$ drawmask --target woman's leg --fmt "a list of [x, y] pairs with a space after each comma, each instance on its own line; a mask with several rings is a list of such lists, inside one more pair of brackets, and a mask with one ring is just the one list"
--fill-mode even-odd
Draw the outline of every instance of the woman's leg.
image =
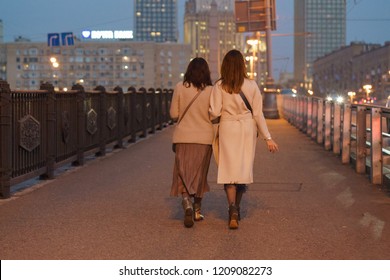
[[236, 194], [237, 186], [234, 184], [225, 184], [224, 187], [227, 197], [229, 207], [231, 204], [235, 205], [236, 199]]
[[246, 190], [247, 186], [244, 184], [238, 184], [237, 186], [236, 197], [235, 204], [237, 208], [238, 212], [238, 219], [241, 220], [240, 209], [240, 205], [242, 198], [243, 195]]
[[233, 184], [225, 184], [224, 187], [226, 193], [229, 206], [229, 228], [232, 229], [237, 229], [238, 227], [238, 213], [236, 205], [236, 203], [237, 185]]

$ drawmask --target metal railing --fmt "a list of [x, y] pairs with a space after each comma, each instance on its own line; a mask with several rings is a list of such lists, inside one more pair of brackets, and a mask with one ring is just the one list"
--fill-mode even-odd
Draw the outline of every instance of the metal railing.
[[343, 164], [351, 164], [357, 173], [362, 174], [367, 174], [371, 183], [377, 185], [386, 186], [390, 185], [390, 127], [389, 123], [390, 117], [390, 109], [381, 106], [354, 104], [343, 104], [314, 97], [290, 96], [283, 96], [283, 116], [293, 125], [308, 135], [311, 139], [324, 146], [326, 150], [333, 151], [334, 154], [339, 155]]
[[137, 90], [131, 86], [125, 93], [119, 86], [111, 92], [100, 86], [91, 91], [85, 91], [81, 85], [74, 85], [70, 91], [55, 91], [51, 84], [42, 84], [39, 90], [31, 91], [11, 91], [7, 82], [0, 80], [0, 197], [5, 198], [10, 197], [12, 186], [38, 176], [49, 179], [54, 177], [54, 171], [66, 164], [83, 165], [86, 157], [91, 155], [104, 156], [108, 148], [122, 148], [124, 141], [135, 142], [138, 137], [145, 137], [148, 133], [152, 133], [172, 122], [169, 115], [170, 101], [173, 93], [173, 89], [149, 89], [141, 88]]

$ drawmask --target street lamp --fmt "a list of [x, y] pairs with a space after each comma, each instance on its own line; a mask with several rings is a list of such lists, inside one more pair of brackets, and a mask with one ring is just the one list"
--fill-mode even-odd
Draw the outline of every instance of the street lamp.
[[368, 84], [364, 85], [363, 86], [364, 91], [365, 89], [366, 95], [366, 99], [368, 99], [370, 94], [372, 90], [372, 85]]
[[350, 98], [350, 102], [352, 105], [354, 97], [356, 94], [355, 92], [354, 92], [350, 91], [349, 93], [348, 91], [348, 95]]

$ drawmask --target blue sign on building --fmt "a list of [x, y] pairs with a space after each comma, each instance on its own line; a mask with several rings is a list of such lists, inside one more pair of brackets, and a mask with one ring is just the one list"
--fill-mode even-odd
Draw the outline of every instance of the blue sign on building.
[[60, 38], [59, 33], [49, 33], [48, 36], [48, 46], [60, 46]]
[[49, 33], [48, 36], [48, 46], [60, 46], [61, 43], [64, 46], [73, 46], [74, 44], [74, 37], [72, 32], [65, 32], [61, 33]]
[[71, 32], [63, 32], [65, 33], [61, 33], [61, 39], [62, 45], [66, 46], [70, 46], [74, 45], [74, 40], [73, 33]]

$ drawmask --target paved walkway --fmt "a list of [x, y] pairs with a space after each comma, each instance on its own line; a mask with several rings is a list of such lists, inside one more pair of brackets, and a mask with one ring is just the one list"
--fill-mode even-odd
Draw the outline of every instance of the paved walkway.
[[110, 153], [105, 157], [90, 161], [84, 166], [71, 169], [53, 180], [44, 182], [16, 194], [10, 199], [0, 201], [0, 259], [200, 259], [356, 259], [390, 259], [390, 197], [377, 187], [370, 184], [367, 176], [356, 174], [350, 165], [342, 165], [339, 157], [321, 147], [284, 120], [267, 120], [272, 135], [280, 145], [280, 152], [276, 154], [267, 153], [263, 142], [259, 140], [255, 164], [255, 182], [243, 199], [243, 218], [237, 231], [229, 230], [227, 226], [227, 203], [222, 187], [216, 184], [216, 167], [213, 161], [208, 175], [213, 190], [205, 196], [203, 209], [206, 219], [189, 229], [183, 226], [180, 199], [169, 197], [173, 159], [170, 141], [173, 130], [171, 126], [121, 150]]

